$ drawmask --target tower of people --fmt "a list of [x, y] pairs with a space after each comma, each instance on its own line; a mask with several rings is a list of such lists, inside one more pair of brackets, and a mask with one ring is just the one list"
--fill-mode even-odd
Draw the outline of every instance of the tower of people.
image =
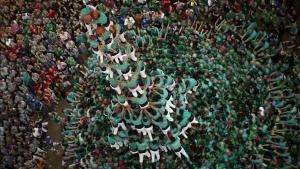
[[[133, 46], [132, 42], [140, 37], [135, 31], [131, 30], [122, 31], [120, 25], [115, 23], [102, 11], [91, 5], [87, 5], [81, 12], [81, 17], [87, 29], [88, 37], [93, 54], [88, 63], [88, 72], [87, 77], [93, 77], [93, 79], [104, 76], [109, 83], [110, 88], [114, 91], [112, 99], [102, 114], [111, 125], [110, 127], [111, 131], [107, 137], [107, 142], [109, 146], [118, 150], [123, 148], [125, 149], [129, 148], [130, 153], [139, 155], [139, 162], [142, 164], [146, 156], [152, 163], [160, 160], [160, 152], [174, 151], [179, 158], [186, 158], [189, 162], [189, 156], [181, 144], [181, 137], [188, 138], [188, 131], [193, 125], [199, 123], [187, 108], [188, 100], [189, 95], [196, 91], [199, 83], [193, 78], [189, 78], [177, 81], [159, 69], [152, 71], [148, 69], [144, 62], [140, 61], [137, 52], [138, 44]], [[157, 32], [161, 37], [165, 37], [167, 32], [161, 28], [153, 27], [152, 30]]]

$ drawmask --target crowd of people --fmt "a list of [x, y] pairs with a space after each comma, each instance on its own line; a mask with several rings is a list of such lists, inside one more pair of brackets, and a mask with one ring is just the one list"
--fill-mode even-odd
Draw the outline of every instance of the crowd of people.
[[[73, 24], [72, 17], [67, 20], [64, 16], [76, 15], [65, 9], [66, 5], [52, 2], [17, 1], [5, 3], [1, 11], [1, 78], [1, 120], [0, 124], [1, 132], [1, 152], [0, 156], [1, 164], [1, 168], [34, 168], [36, 167], [43, 168], [45, 164], [44, 158], [46, 150], [53, 146], [53, 142], [47, 133], [48, 118], [48, 113], [52, 111], [53, 107], [66, 93], [72, 86], [72, 75], [75, 73], [77, 64], [83, 59], [80, 54], [80, 50], [85, 50], [83, 46], [77, 45], [76, 38], [76, 28]], [[74, 17], [74, 23], [79, 19]]]
[[[27, 1], [20, 0], [3, 5], [1, 12], [0, 44], [1, 48], [0, 117], [0, 168], [43, 168], [48, 167], [44, 158], [46, 150], [59, 144], [53, 142], [47, 133], [49, 114], [57, 102], [66, 97], [73, 108], [65, 109], [62, 121], [64, 138], [62, 145], [64, 149], [62, 165], [66, 167], [83, 168], [135, 168], [139, 167], [176, 168], [180, 166], [184, 168], [219, 168], [282, 167], [295, 168], [299, 167], [299, 92], [299, 65], [298, 30], [296, 8], [292, 1], [281, 0], [267, 1], [198, 0], [183, 1], [157, 0], [119, 1], [109, 0], [100, 2], [92, 0], [60, 1]], [[159, 113], [148, 110], [148, 105]]]

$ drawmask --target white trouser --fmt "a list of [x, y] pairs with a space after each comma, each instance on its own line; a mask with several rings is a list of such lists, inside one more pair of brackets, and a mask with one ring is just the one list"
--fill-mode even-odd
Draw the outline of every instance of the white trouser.
[[145, 72], [145, 67], [141, 72], [140, 70], [140, 74], [142, 78], [146, 78], [147, 76]]
[[129, 105], [127, 101], [123, 102], [125, 103], [119, 103], [122, 105], [126, 107]]
[[189, 125], [189, 128], [193, 127], [190, 125], [194, 124], [198, 124], [199, 123], [196, 119], [194, 116], [193, 121], [189, 122], [188, 127]]
[[130, 57], [133, 61], [137, 61], [137, 59], [135, 55], [135, 51], [136, 51], [134, 47], [132, 53], [131, 51]]
[[108, 50], [111, 50], [112, 49], [112, 45], [114, 42], [115, 41], [111, 38], [112, 39], [110, 43], [106, 45]]
[[119, 57], [118, 57], [121, 62], [125, 61], [124, 60], [124, 57], [128, 55], [121, 55], [123, 54], [119, 55]]
[[173, 91], [176, 84], [175, 80], [174, 79], [172, 85], [168, 87], [169, 92], [170, 91]]
[[[192, 89], [195, 93], [196, 92], [199, 86], [199, 84]], [[199, 82], [198, 81], [198, 83], [199, 83]]]
[[181, 130], [180, 135], [182, 135], [186, 138], [188, 138], [188, 137], [185, 132], [189, 129], [187, 125], [186, 127], [185, 127]]
[[128, 56], [125, 54], [122, 55], [120, 51], [117, 55], [117, 57], [122, 63], [124, 61], [124, 57]]
[[170, 126], [166, 129], [161, 131], [165, 134], [169, 133], [167, 132], [170, 131]]
[[121, 127], [123, 131], [124, 130], [128, 130], [127, 129], [124, 123], [124, 122], [119, 123], [121, 122], [119, 122], [117, 127], [112, 127], [113, 129], [113, 134], [116, 135], [118, 131], [119, 127]]
[[113, 56], [112, 55], [112, 60], [115, 60], [118, 65], [120, 63], [119, 60], [122, 61], [123, 61], [123, 58], [120, 51], [119, 52], [119, 53]]
[[173, 108], [176, 108], [175, 105], [173, 105], [172, 101], [174, 101], [173, 96], [170, 96], [169, 100], [167, 102], [168, 105]]
[[159, 150], [154, 151], [150, 150], [151, 156], [151, 161], [152, 163], [156, 162], [160, 160], [160, 157]]
[[147, 133], [150, 140], [151, 142], [153, 140], [152, 136], [153, 130], [153, 126], [152, 126], [148, 128], [145, 128], [146, 133]]
[[181, 147], [181, 150], [179, 152], [175, 152], [176, 155], [180, 158], [181, 158], [181, 154], [184, 155], [188, 160], [189, 158], [189, 157], [185, 150]]
[[130, 91], [134, 97], [135, 97], [139, 96], [137, 94], [138, 91], [141, 95], [142, 94], [145, 92], [140, 88], [139, 84], [135, 89], [131, 89], [129, 88]]
[[123, 61], [117, 56], [117, 57], [113, 57], [113, 58], [116, 62], [118, 64], [121, 62], [119, 60]]
[[[113, 73], [111, 69], [112, 68], [107, 67], [105, 71], [100, 71], [102, 72], [109, 75], [109, 78], [113, 78]], [[107, 78], [108, 80], [108, 77]]]
[[175, 111], [171, 108], [175, 108], [175, 107], [172, 103], [167, 101], [167, 104], [166, 102], [165, 109], [169, 112], [167, 113], [172, 113]]
[[129, 71], [129, 72], [125, 74], [123, 74], [123, 75], [126, 81], [127, 80], [129, 79], [129, 76], [130, 78], [132, 74], [131, 69], [131, 67]]
[[149, 102], [146, 103], [148, 104], [142, 107], [140, 106], [141, 109], [145, 109], [149, 107]]
[[190, 128], [191, 128], [193, 123], [194, 124], [200, 123], [196, 120], [195, 116], [193, 120], [194, 121], [189, 122], [186, 127], [183, 128], [180, 133], [182, 135], [186, 138], [188, 138], [185, 132]]
[[121, 94], [121, 90], [119, 85], [115, 86], [117, 87], [113, 87], [111, 86], [112, 89], [116, 91], [119, 95]]
[[144, 127], [140, 129], [136, 129], [139, 134], [142, 133], [144, 135], [148, 134], [147, 133], [145, 127]]
[[172, 114], [173, 112], [173, 111], [170, 107], [168, 111], [168, 109], [166, 106], [167, 112], [168, 112], [166, 116], [167, 120], [171, 121], [172, 123], [174, 120], [170, 115], [170, 111], [169, 111], [170, 109]]
[[142, 94], [144, 93], [144, 89], [143, 91], [139, 85], [138, 86], [137, 88], [136, 88], [139, 93]]
[[165, 152], [168, 152], [168, 150], [166, 146], [164, 146], [160, 145], [160, 149]]
[[173, 118], [170, 117], [169, 113], [173, 113], [175, 111], [171, 108], [176, 108], [176, 106], [171, 102], [174, 100], [172, 96], [171, 96], [167, 102], [165, 108], [166, 109], [168, 113], [167, 118], [172, 119], [168, 121], [173, 121]]
[[139, 162], [142, 163], [143, 163], [144, 156], [148, 156], [146, 157], [150, 158], [150, 154], [149, 151], [144, 152], [146, 153], [139, 153]]
[[188, 104], [188, 100], [187, 99], [186, 94], [185, 92], [184, 97], [185, 103]]
[[137, 151], [133, 151], [129, 150], [131, 154], [137, 154], [139, 152]]
[[123, 75], [123, 74], [121, 70], [117, 69], [116, 70], [120, 77], [121, 76]]
[[123, 144], [122, 142], [117, 142], [113, 144], [111, 144], [111, 148], [116, 148], [117, 150], [124, 145]]
[[135, 98], [136, 97], [138, 96], [136, 89], [130, 89], [129, 87], [129, 90]]
[[114, 24], [112, 23], [114, 22], [110, 21], [109, 25], [105, 27], [105, 30], [109, 31], [110, 27]]
[[102, 54], [101, 50], [97, 50], [99, 51], [93, 51], [93, 53], [97, 55], [97, 60], [100, 60], [100, 63], [103, 63], [104, 59], [103, 61], [103, 52]]

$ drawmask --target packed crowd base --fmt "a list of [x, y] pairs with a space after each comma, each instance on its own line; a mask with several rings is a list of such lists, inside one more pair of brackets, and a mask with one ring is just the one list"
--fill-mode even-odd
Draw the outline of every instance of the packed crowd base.
[[[277, 0], [267, 1], [196, 0], [184, 1], [129, 0], [121, 1], [66, 0], [58, 1], [25, 1], [20, 0], [2, 5], [1, 12], [0, 44], [1, 48], [0, 117], [0, 168], [48, 168], [48, 163], [44, 160], [46, 150], [63, 145], [64, 153], [61, 166], [68, 168], [300, 168], [299, 139], [299, 80], [300, 74], [299, 49], [297, 45], [298, 31], [296, 8], [292, 1]], [[64, 141], [60, 143], [53, 142], [48, 133], [48, 122], [49, 118], [63, 126]], [[60, 118], [56, 113], [52, 113], [53, 108], [62, 98], [66, 98], [72, 107], [64, 110], [64, 118]]]

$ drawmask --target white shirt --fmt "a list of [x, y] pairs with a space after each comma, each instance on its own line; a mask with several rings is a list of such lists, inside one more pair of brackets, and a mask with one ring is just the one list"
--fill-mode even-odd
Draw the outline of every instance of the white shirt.
[[146, 0], [138, 0], [138, 3], [142, 3], [142, 4], [146, 2]]
[[91, 25], [85, 24], [86, 27], [88, 31], [88, 35], [93, 35], [93, 33]]
[[33, 136], [36, 137], [40, 137], [39, 128], [34, 128]]
[[0, 81], [0, 90], [3, 91], [7, 89], [7, 85], [5, 81]]
[[265, 111], [263, 107], [259, 107], [259, 112], [261, 116], [264, 116], [266, 114], [264, 113]]
[[35, 73], [32, 73], [32, 80], [36, 82], [37, 80], [38, 82], [39, 76], [40, 78], [39, 74]]
[[64, 62], [62, 62], [58, 61], [57, 64], [58, 70], [62, 70], [62, 69], [66, 68], [67, 64]]
[[128, 28], [132, 28], [133, 24], [134, 26], [135, 20], [131, 17], [127, 18], [129, 17], [127, 17], [125, 20], [124, 25], [128, 26]]
[[1, 70], [1, 72], [0, 72], [2, 76], [6, 76], [10, 73], [8, 73], [8, 68], [6, 67], [2, 67]]
[[60, 37], [61, 41], [65, 41], [70, 38], [70, 36], [68, 32], [62, 32], [64, 33], [60, 34]]

